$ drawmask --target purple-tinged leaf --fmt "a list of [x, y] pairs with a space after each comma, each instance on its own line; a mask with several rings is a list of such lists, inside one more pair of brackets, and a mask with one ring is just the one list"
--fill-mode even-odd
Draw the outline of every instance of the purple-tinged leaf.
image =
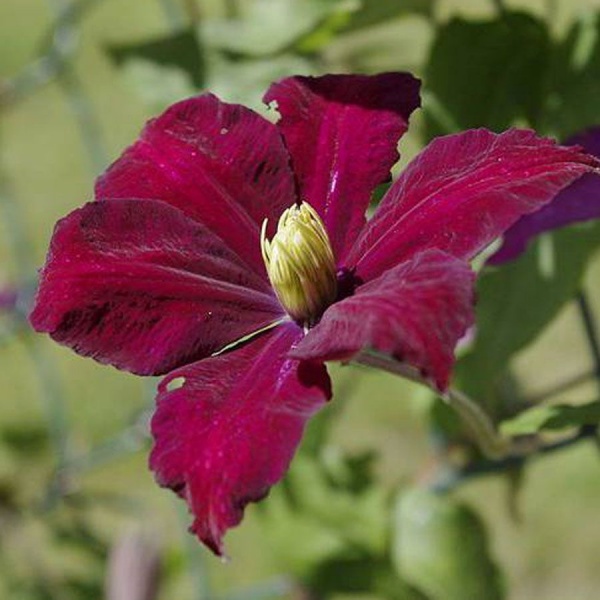
[[[521, 217], [503, 236], [503, 243], [500, 249], [488, 260], [488, 264], [498, 265], [517, 258], [525, 251], [530, 240], [541, 233], [579, 222], [600, 218], [600, 175], [594, 174], [586, 174], [560, 192], [553, 201], [537, 211]], [[567, 145], [580, 145], [591, 154], [600, 157], [600, 127], [595, 127], [579, 134], [567, 141]]]

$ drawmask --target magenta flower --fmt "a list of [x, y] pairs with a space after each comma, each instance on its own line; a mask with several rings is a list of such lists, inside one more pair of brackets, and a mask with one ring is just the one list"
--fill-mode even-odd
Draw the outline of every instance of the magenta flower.
[[179, 102], [146, 126], [140, 138], [98, 180], [95, 200], [65, 217], [55, 229], [31, 320], [35, 328], [84, 355], [142, 375], [169, 373], [160, 385], [152, 430], [156, 442], [149, 461], [159, 483], [176, 491], [188, 504], [195, 518], [191, 530], [217, 554], [223, 553], [223, 533], [240, 522], [247, 502], [260, 500], [286, 472], [307, 421], [332, 395], [324, 361], [353, 359], [366, 351], [382, 352], [417, 369], [441, 391], [447, 388], [456, 343], [473, 321], [473, 275], [467, 262], [523, 214], [538, 208], [575, 179], [598, 165], [578, 149], [563, 148], [528, 131], [512, 130], [499, 135], [481, 129], [437, 139], [415, 159], [389, 190], [370, 222], [364, 216], [375, 186], [387, 180], [411, 112], [418, 106], [418, 81], [408, 74], [389, 73], [373, 76], [292, 77], [271, 86], [264, 101], [275, 102], [282, 119], [275, 125], [242, 106], [225, 104], [210, 94]]
[[[502, 245], [488, 260], [488, 264], [499, 265], [517, 258], [526, 250], [530, 241], [542, 233], [546, 232], [579, 222], [600, 218], [600, 175], [590, 173], [584, 175], [560, 192], [551, 203], [532, 213], [523, 216], [509, 229], [504, 233]], [[600, 127], [595, 127], [581, 132], [567, 140], [566, 145], [577, 145], [582, 147], [591, 154], [600, 158]]]

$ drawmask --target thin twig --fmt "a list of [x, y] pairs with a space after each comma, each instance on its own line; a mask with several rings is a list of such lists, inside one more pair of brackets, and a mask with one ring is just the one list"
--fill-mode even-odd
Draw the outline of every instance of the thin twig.
[[[81, 138], [88, 155], [93, 176], [101, 172], [106, 166], [108, 161], [108, 152], [104, 145], [101, 127], [93, 109], [92, 104], [87, 95], [74, 67], [71, 62], [67, 62], [61, 70], [56, 75], [59, 84], [63, 90], [75, 119], [78, 124]], [[66, 9], [65, 0], [48, 0], [55, 13], [57, 21]], [[56, 30], [56, 36], [66, 36], [71, 37], [73, 33], [70, 27]]]
[[581, 290], [577, 296], [577, 300], [579, 311], [593, 361], [595, 376], [597, 380], [599, 390], [600, 392], [600, 337], [597, 330], [592, 308], [585, 292]]
[[573, 377], [553, 386], [536, 393], [527, 397], [527, 404], [532, 405], [538, 404], [545, 401], [550, 398], [569, 390], [574, 387], [578, 386], [595, 377], [597, 372], [593, 371], [588, 371]]
[[577, 433], [571, 437], [546, 445], [537, 446], [534, 451], [527, 454], [509, 456], [499, 460], [480, 460], [461, 469], [452, 469], [445, 471], [442, 476], [434, 480], [430, 486], [432, 490], [442, 492], [447, 491], [468, 480], [482, 476], [497, 474], [521, 467], [532, 459], [549, 454], [574, 446], [585, 440], [596, 440], [598, 434], [597, 425], [583, 425]]
[[102, 0], [79, 0], [70, 4], [64, 8], [44, 38], [37, 58], [27, 65], [13, 78], [6, 80], [0, 81], [0, 109], [15, 103], [53, 80], [65, 67], [77, 48], [76, 28], [89, 9], [92, 8]]

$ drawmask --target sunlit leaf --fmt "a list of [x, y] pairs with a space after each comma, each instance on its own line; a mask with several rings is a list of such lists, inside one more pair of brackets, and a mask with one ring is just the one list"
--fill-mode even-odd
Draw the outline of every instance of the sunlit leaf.
[[387, 492], [369, 480], [370, 485], [356, 485], [358, 479], [366, 477], [364, 464], [360, 461], [346, 463], [344, 470], [359, 470], [359, 475], [348, 477], [347, 472], [340, 480], [339, 463], [331, 472], [331, 462], [301, 453], [296, 456], [290, 472], [282, 485], [272, 490], [268, 503], [261, 507], [262, 530], [270, 546], [275, 550], [277, 561], [285, 568], [295, 573], [306, 574], [322, 562], [344, 553], [349, 547], [374, 555], [383, 555], [386, 546], [389, 502]]
[[523, 435], [536, 433], [543, 430], [558, 430], [586, 425], [594, 425], [600, 423], [600, 401], [597, 401], [577, 406], [568, 405], [538, 406], [523, 412], [514, 418], [503, 422], [500, 430], [507, 435]]
[[[346, 0], [335, 2], [326, 2], [322, 0], [279, 0], [275, 3], [271, 0], [254, 0], [245, 4], [242, 16], [236, 19], [206, 21], [202, 26], [203, 35], [209, 46], [248, 57], [256, 57], [272, 55], [290, 50], [294, 46], [300, 45], [311, 36], [325, 35], [323, 41], [327, 41], [332, 34], [346, 23], [348, 17], [358, 6], [357, 0]], [[305, 50], [316, 49], [315, 39]]]
[[196, 87], [201, 87], [204, 82], [205, 66], [199, 37], [195, 30], [189, 29], [168, 36], [135, 43], [119, 44], [109, 46], [107, 50], [113, 61], [120, 66], [132, 60], [141, 60], [165, 67], [174, 67], [185, 72]]
[[190, 95], [205, 84], [206, 74], [206, 63], [197, 33], [190, 29], [165, 37], [134, 43], [111, 45], [106, 49], [109, 55], [144, 102], [155, 110], [159, 110], [172, 103]]
[[431, 16], [433, 9], [436, 0], [362, 0], [360, 3], [360, 8], [353, 13], [344, 31], [352, 31], [385, 23], [392, 19], [412, 14], [418, 14], [426, 16]]
[[412, 489], [400, 497], [397, 507], [393, 533], [394, 537], [393, 558], [399, 574], [433, 600], [500, 600], [505, 597], [501, 576], [489, 553], [487, 537], [484, 526], [476, 514], [465, 505], [444, 496], [440, 496], [422, 489]]

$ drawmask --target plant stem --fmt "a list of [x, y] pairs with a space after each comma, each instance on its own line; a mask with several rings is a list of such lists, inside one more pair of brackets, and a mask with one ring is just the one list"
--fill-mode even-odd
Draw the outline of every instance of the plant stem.
[[508, 455], [510, 450], [510, 441], [500, 435], [489, 416], [481, 409], [479, 405], [462, 392], [450, 389], [445, 393], [441, 393], [415, 369], [386, 356], [371, 352], [362, 352], [354, 362], [364, 365], [377, 368], [427, 386], [440, 396], [444, 401], [458, 413], [487, 458], [494, 460], [502, 459]]
[[553, 386], [531, 395], [527, 396], [526, 400], [528, 404], [533, 405], [538, 404], [552, 397], [584, 383], [590, 379], [594, 378], [596, 374], [595, 370], [591, 370], [580, 374]]
[[595, 376], [597, 380], [599, 390], [600, 392], [600, 338], [597, 330], [593, 312], [588, 299], [584, 291], [580, 291], [577, 296], [577, 302], [582, 322], [590, 350], [592, 356]]
[[447, 471], [430, 486], [433, 491], [445, 492], [466, 481], [477, 477], [494, 474], [521, 467], [530, 459], [559, 451], [573, 446], [585, 440], [596, 439], [598, 434], [596, 425], [583, 425], [577, 433], [571, 437], [549, 444], [536, 447], [533, 451], [527, 454], [512, 455], [496, 461], [483, 460], [460, 469]]

